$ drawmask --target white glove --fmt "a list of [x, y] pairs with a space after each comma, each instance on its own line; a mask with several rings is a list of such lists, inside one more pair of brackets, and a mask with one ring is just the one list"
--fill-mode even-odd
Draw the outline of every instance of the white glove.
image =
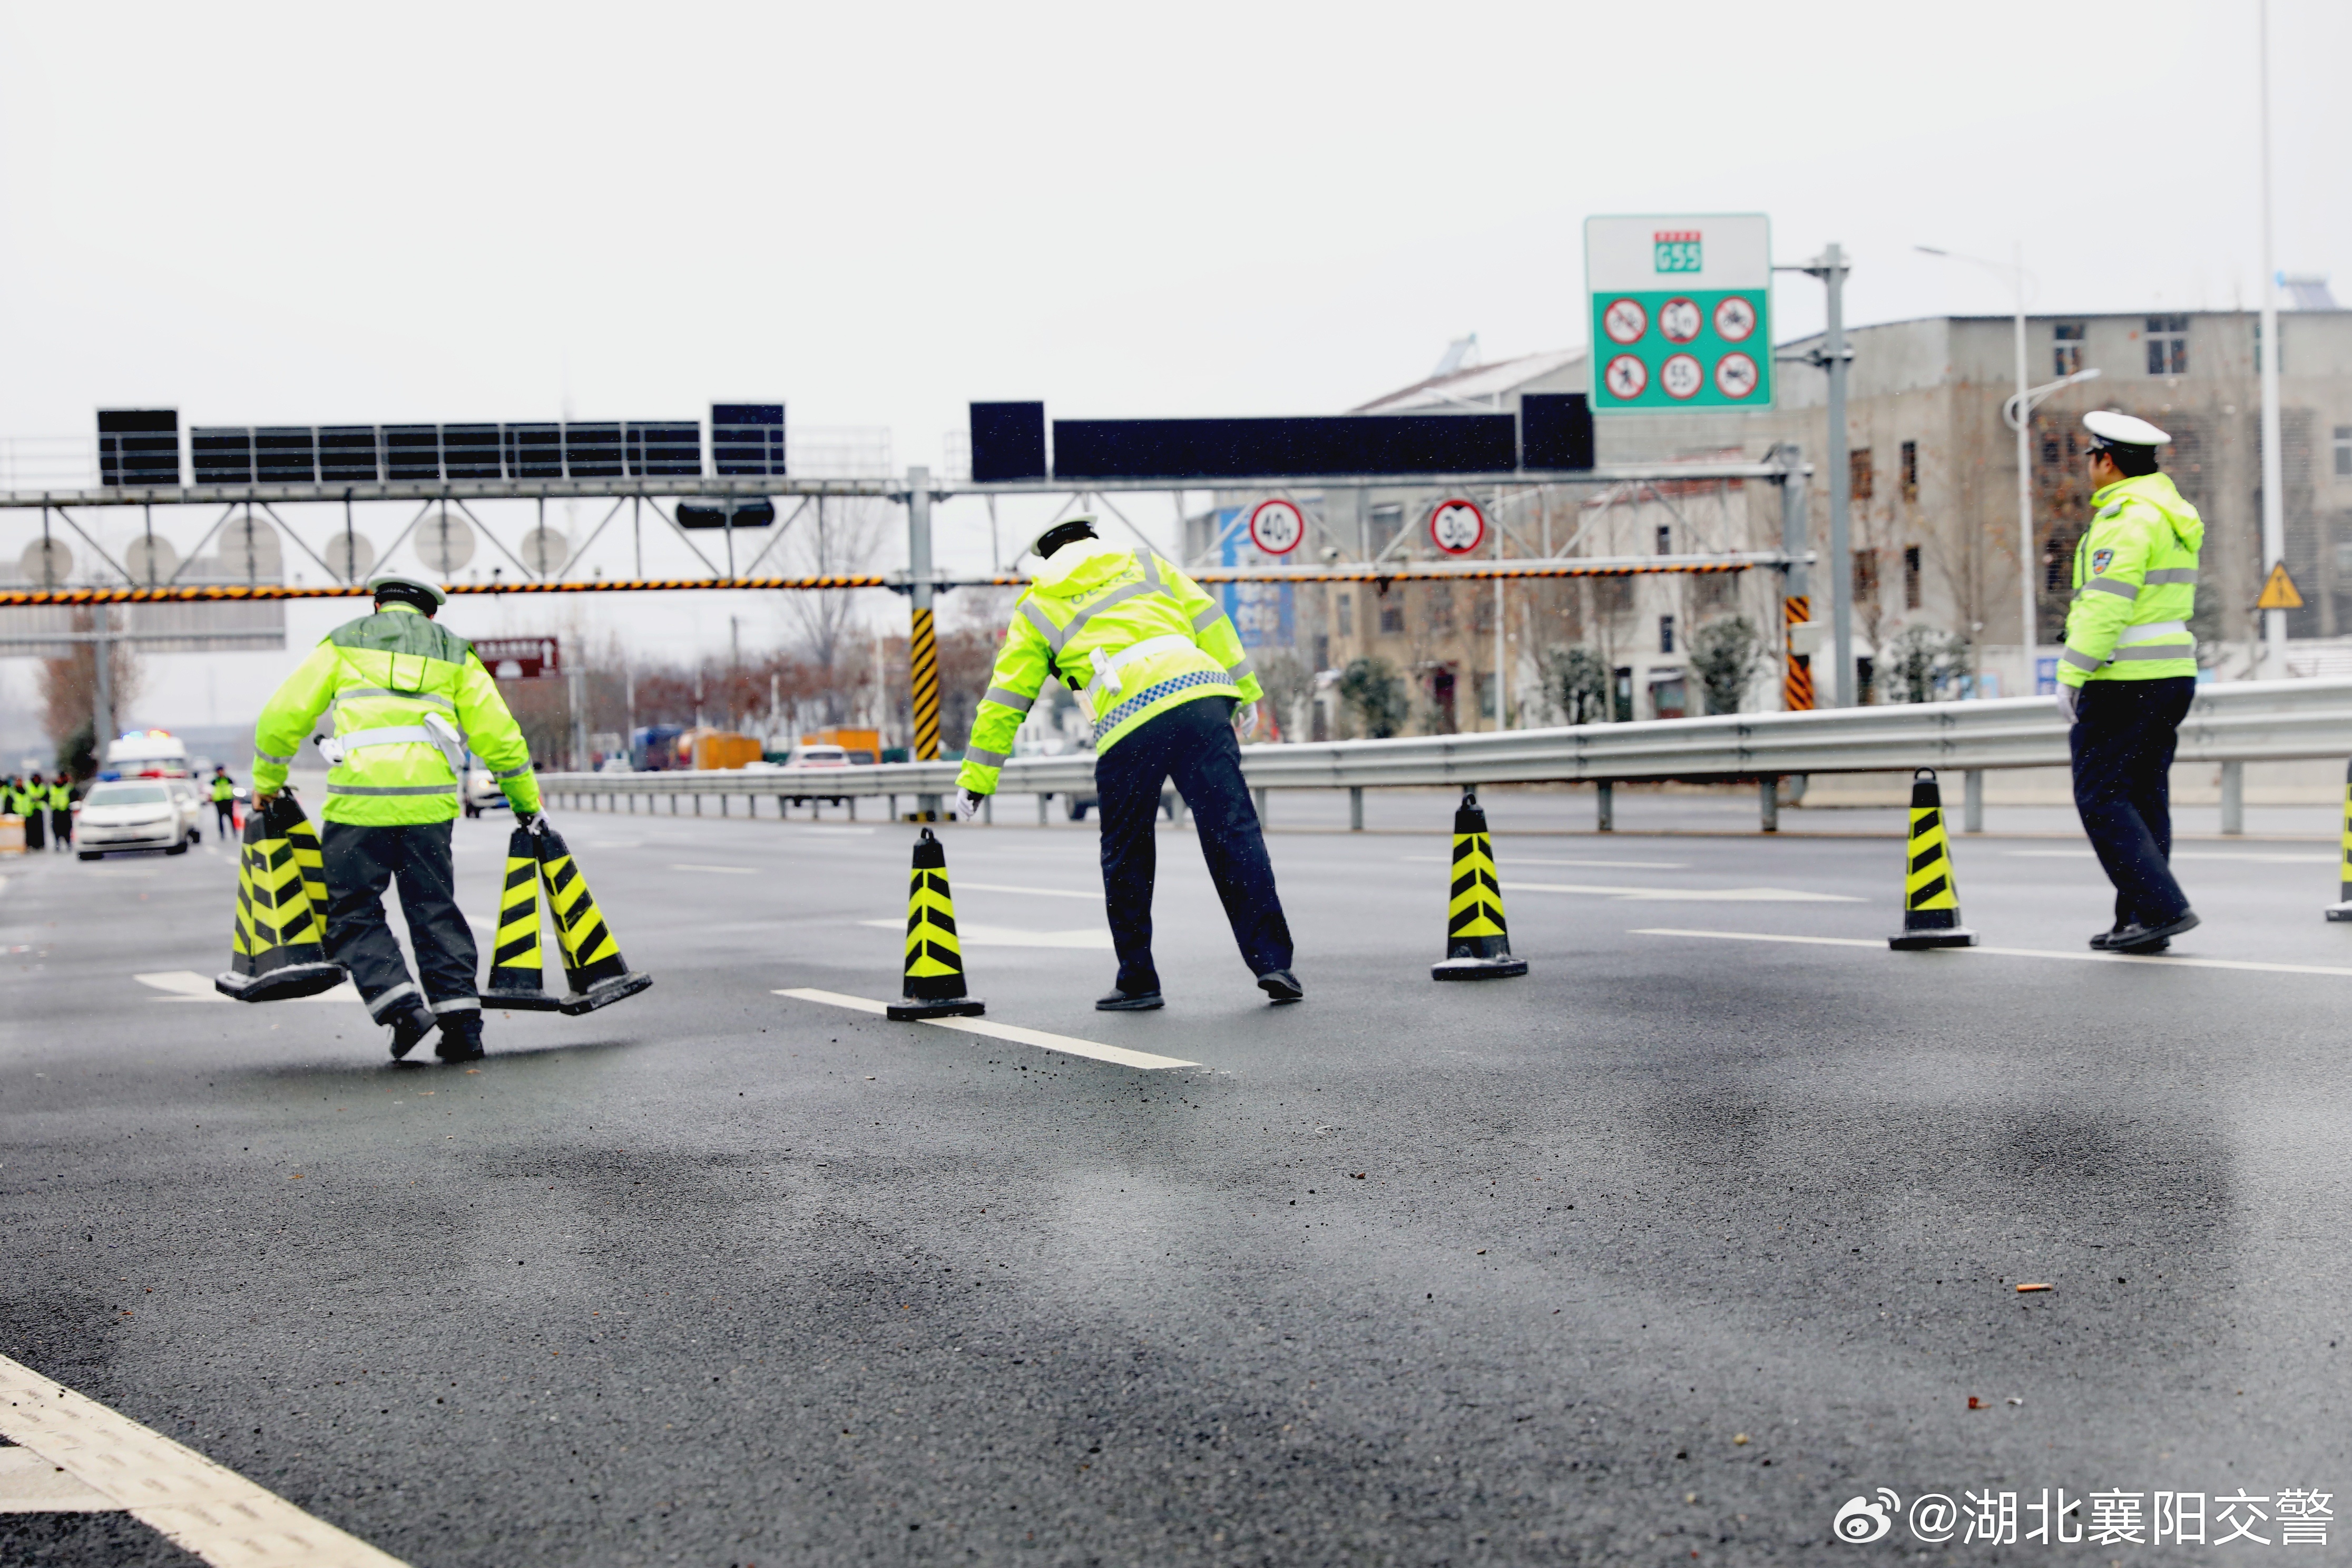
[[968, 790], [964, 790], [960, 793], [957, 807], [958, 820], [970, 823], [979, 816], [987, 797]]
[[1243, 705], [1235, 715], [1234, 721], [1242, 741], [1246, 742], [1254, 738], [1258, 729], [1259, 716], [1258, 703], [1250, 702]]
[[2058, 687], [2056, 694], [2056, 703], [2059, 712], [2070, 725], [2080, 722], [2078, 705], [2080, 689], [2062, 682]]

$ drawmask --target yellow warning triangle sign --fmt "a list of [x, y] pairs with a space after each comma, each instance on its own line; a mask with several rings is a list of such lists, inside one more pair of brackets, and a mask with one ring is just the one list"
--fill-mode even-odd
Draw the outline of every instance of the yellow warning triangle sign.
[[2283, 562], [2275, 563], [2259, 596], [2256, 607], [2261, 610], [2291, 610], [2304, 607], [2304, 602]]

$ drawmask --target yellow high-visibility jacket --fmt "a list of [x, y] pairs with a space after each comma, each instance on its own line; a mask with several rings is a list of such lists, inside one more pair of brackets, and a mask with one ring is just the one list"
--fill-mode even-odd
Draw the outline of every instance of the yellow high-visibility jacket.
[[2197, 675], [2196, 642], [2187, 625], [2193, 612], [2204, 524], [2195, 508], [2180, 497], [2170, 477], [2158, 473], [2127, 479], [2095, 491], [2094, 518], [2077, 547], [2074, 566], [2074, 599], [2068, 614], [2058, 679], [2075, 688], [2092, 680], [2142, 680]]
[[62, 782], [54, 782], [47, 786], [49, 807], [53, 810], [69, 810], [71, 803], [71, 786]]
[[1018, 601], [975, 721], [958, 782], [961, 788], [981, 795], [993, 794], [1016, 733], [1050, 673], [1080, 699], [1093, 722], [1095, 749], [1103, 752], [1148, 719], [1186, 701], [1221, 696], [1255, 702], [1263, 690], [1236, 630], [1217, 602], [1175, 566], [1148, 549], [1130, 550], [1105, 541], [1084, 540], [1064, 546], [1045, 561]]
[[333, 709], [334, 740], [347, 749], [330, 773], [322, 816], [327, 821], [368, 826], [401, 826], [446, 821], [458, 816], [462, 752], [455, 766], [426, 720], [453, 726], [489, 768], [514, 809], [537, 811], [541, 803], [526, 740], [493, 681], [468, 643], [407, 605], [396, 604], [332, 631], [273, 695], [257, 722], [251, 775], [257, 795], [279, 789], [299, 747], [321, 715]]
[[210, 795], [215, 803], [234, 800], [234, 785], [226, 776], [216, 775], [212, 782]]

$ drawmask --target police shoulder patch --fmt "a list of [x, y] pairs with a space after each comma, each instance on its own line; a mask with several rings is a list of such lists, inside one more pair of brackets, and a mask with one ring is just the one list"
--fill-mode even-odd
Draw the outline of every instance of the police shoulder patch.
[[2091, 568], [2094, 574], [2103, 574], [2113, 562], [2115, 552], [2111, 549], [2102, 549], [2093, 552]]

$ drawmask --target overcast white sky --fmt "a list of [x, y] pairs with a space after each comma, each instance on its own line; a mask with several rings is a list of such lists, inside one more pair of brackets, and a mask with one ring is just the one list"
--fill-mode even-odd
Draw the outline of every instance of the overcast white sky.
[[[1331, 412], [1424, 375], [1449, 338], [1475, 331], [1489, 359], [1582, 342], [1580, 220], [1606, 211], [1767, 211], [1782, 262], [1838, 238], [1854, 254], [1849, 321], [2008, 309], [2005, 282], [1910, 251], [1916, 242], [2004, 257], [2021, 240], [2041, 310], [2252, 305], [2260, 279], [2255, 16], [2252, 2], [1531, 5], [89, 5], [0, 0], [0, 437], [86, 433], [97, 405], [175, 405], [184, 424], [702, 416], [714, 398], [783, 399], [795, 425], [889, 426], [899, 462], [934, 462], [971, 399], [1042, 397], [1057, 416]], [[2272, 0], [2279, 266], [2332, 272], [2352, 300], [2352, 205], [2346, 201], [2352, 5]], [[242, 720], [299, 653], [156, 659], [142, 721]], [[704, 597], [595, 604], [590, 620], [632, 626], [653, 652], [723, 647], [730, 609], [761, 641], [782, 635], [774, 609]], [[981, 564], [985, 516], [973, 505], [941, 517], [943, 557]], [[1821, 289], [1800, 277], [1777, 290], [1780, 336], [1819, 324]], [[0, 660], [0, 705], [23, 712], [29, 666]], [[545, 612], [483, 614], [468, 604], [458, 629], [483, 634]], [[306, 644], [341, 612], [297, 608], [293, 641]]]

